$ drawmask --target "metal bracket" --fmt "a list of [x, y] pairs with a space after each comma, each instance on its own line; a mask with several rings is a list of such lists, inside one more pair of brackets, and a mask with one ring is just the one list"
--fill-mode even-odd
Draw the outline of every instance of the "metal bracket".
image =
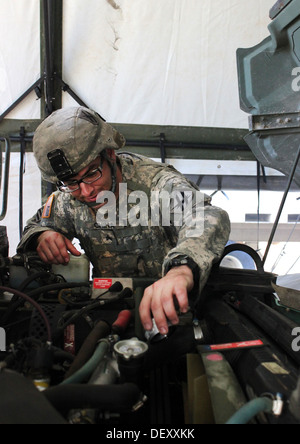
[[269, 15], [271, 19], [274, 19], [292, 0], [278, 0], [275, 5], [271, 8]]
[[249, 127], [250, 131], [261, 131], [283, 129], [300, 128], [300, 112], [296, 112], [294, 113], [281, 113], [275, 114], [253, 115], [249, 116]]

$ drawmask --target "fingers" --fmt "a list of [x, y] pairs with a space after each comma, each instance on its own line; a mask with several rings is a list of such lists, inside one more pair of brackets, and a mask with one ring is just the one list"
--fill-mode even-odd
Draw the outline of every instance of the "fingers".
[[168, 322], [174, 325], [179, 324], [178, 309], [183, 313], [187, 312], [189, 307], [188, 296], [189, 283], [185, 276], [166, 276], [149, 287], [145, 290], [143, 298], [140, 305], [140, 318], [145, 330], [152, 330], [152, 317], [154, 318], [158, 329], [164, 335], [168, 333]]
[[77, 256], [81, 254], [72, 244], [69, 240], [59, 233], [52, 231], [46, 231], [38, 238], [38, 242], [37, 251], [40, 257], [45, 263], [50, 264], [56, 264], [54, 265], [64, 264], [66, 265], [69, 261], [69, 255], [68, 251]]
[[69, 239], [65, 238], [66, 246], [68, 250], [72, 255], [76, 256], [80, 256], [81, 254], [72, 243]]

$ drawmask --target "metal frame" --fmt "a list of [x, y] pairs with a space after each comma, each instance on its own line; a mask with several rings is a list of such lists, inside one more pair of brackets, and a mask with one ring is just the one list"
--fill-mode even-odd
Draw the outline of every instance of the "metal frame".
[[[41, 121], [22, 121], [14, 120], [10, 123], [5, 117], [34, 90], [41, 101], [41, 116], [42, 120], [56, 109], [60, 109], [62, 105], [62, 92], [67, 92], [78, 104], [89, 107], [83, 101], [62, 78], [62, 52], [63, 18], [63, 0], [40, 0], [41, 34], [41, 77], [14, 102], [0, 117], [1, 135], [6, 135], [14, 133], [15, 141], [20, 127], [25, 127], [25, 140], [27, 140]], [[199, 148], [201, 152], [195, 157], [206, 158], [223, 159], [224, 151], [226, 159], [249, 160], [254, 158], [243, 138], [247, 133], [247, 131], [233, 129], [195, 128], [165, 127], [146, 125], [125, 125], [125, 134], [130, 134], [127, 138], [131, 148], [142, 149], [147, 156], [154, 150], [160, 149], [160, 157], [164, 161], [167, 156], [181, 157], [184, 151], [184, 156], [189, 155], [187, 151], [192, 150], [194, 155]], [[124, 125], [114, 125], [118, 127], [124, 127]], [[14, 129], [13, 121], [16, 125]]]
[[[0, 136], [11, 139], [11, 152], [20, 152], [20, 196], [22, 200], [22, 182], [23, 160], [25, 151], [31, 151], [32, 136], [36, 128], [43, 119], [54, 111], [62, 107], [62, 92], [67, 92], [78, 104], [88, 107], [83, 101], [62, 78], [62, 46], [63, 24], [63, 0], [40, 0], [41, 34], [41, 77], [16, 100], [0, 117]], [[139, 125], [123, 125], [114, 123], [115, 127], [124, 134], [127, 140], [126, 148], [133, 152], [139, 153], [151, 157], [159, 158], [164, 162], [168, 159], [210, 159], [218, 161], [227, 160], [256, 160], [244, 138], [248, 134], [248, 130], [217, 128]], [[17, 120], [3, 119], [33, 91], [41, 101], [41, 120]], [[268, 119], [252, 117], [251, 121], [254, 126], [266, 131], [275, 125], [287, 128], [300, 126], [300, 114], [294, 114], [287, 120], [282, 120], [281, 116], [275, 115]], [[285, 184], [283, 179], [280, 183], [276, 178], [279, 188], [284, 189]], [[20, 210], [20, 233], [22, 230], [22, 210]], [[260, 170], [256, 182], [260, 181]], [[223, 185], [222, 176], [219, 180]], [[202, 175], [197, 180], [202, 180]], [[43, 187], [45, 192], [45, 183]], [[240, 189], [240, 185], [236, 186]]]

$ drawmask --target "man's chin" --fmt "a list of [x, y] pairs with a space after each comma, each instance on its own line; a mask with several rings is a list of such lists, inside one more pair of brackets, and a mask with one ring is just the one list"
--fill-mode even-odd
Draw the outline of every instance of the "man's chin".
[[100, 203], [96, 201], [98, 200], [92, 200], [80, 199], [76, 199], [79, 201], [83, 204], [87, 205], [87, 206], [96, 210], [100, 209], [106, 203]]
[[87, 202], [86, 200], [84, 203], [91, 208], [97, 211], [98, 210], [103, 206], [106, 204], [104, 203], [100, 203], [102, 204], [97, 203], [97, 201]]

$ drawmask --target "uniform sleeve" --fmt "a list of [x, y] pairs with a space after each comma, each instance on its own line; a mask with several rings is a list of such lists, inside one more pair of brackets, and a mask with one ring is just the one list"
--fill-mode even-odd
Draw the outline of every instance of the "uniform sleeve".
[[[163, 265], [163, 275], [165, 275], [166, 270], [169, 260], [183, 255], [187, 255], [199, 266], [200, 272], [198, 287], [200, 293], [207, 281], [213, 264], [220, 259], [230, 235], [230, 221], [227, 213], [223, 210], [217, 207], [211, 205], [211, 198], [203, 193], [192, 183], [187, 180], [180, 174], [175, 173], [171, 171], [167, 174], [164, 173], [155, 184], [155, 189], [166, 192], [166, 200], [168, 195], [171, 197], [170, 202], [170, 227], [166, 227], [166, 230], [172, 233], [175, 240], [176, 246], [170, 250], [165, 258]], [[161, 206], [161, 211], [166, 210], [166, 201]]]
[[71, 240], [75, 237], [74, 229], [70, 215], [70, 206], [66, 204], [64, 195], [59, 192], [54, 192], [48, 199], [46, 203], [32, 218], [28, 220], [19, 244], [16, 251], [20, 254], [26, 251], [35, 251], [37, 244], [37, 239], [39, 235], [46, 231], [55, 231], [62, 234]]

